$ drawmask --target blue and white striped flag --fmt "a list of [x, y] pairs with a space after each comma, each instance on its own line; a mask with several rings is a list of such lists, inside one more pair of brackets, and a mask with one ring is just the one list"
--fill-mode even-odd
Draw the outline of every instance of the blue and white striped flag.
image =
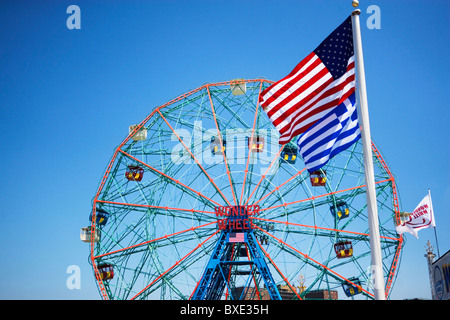
[[355, 92], [307, 130], [304, 134], [300, 136], [297, 142], [299, 149], [299, 154], [303, 157], [307, 169], [311, 173], [319, 169], [323, 166], [333, 157], [340, 152], [346, 149], [361, 138], [360, 128], [358, 123], [357, 110], [355, 100]]

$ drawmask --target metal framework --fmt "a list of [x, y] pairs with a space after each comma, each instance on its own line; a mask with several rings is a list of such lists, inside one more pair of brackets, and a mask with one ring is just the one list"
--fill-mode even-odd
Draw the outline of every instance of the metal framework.
[[[246, 295], [252, 283], [249, 279], [253, 279], [253, 284], [256, 289], [258, 287], [259, 279], [262, 279], [270, 297], [273, 300], [281, 300], [281, 296], [278, 290], [265, 260], [264, 255], [258, 244], [249, 220], [249, 214], [248, 209], [244, 206], [236, 206], [232, 207], [226, 207], [228, 211], [225, 219], [219, 222], [221, 234], [204, 273], [197, 286], [191, 298], [193, 300], [217, 300], [221, 299], [224, 289], [231, 293], [229, 297], [233, 300], [242, 300]], [[230, 278], [232, 273], [243, 275], [248, 275], [245, 285], [241, 287], [240, 294], [236, 292], [235, 287], [230, 287]], [[237, 267], [251, 267], [245, 270]], [[238, 257], [244, 256], [243, 261]], [[235, 247], [238, 242], [239, 246]]]
[[[320, 290], [339, 291], [340, 297], [344, 297], [343, 284], [355, 288], [353, 298], [373, 298], [370, 275], [370, 254], [361, 145], [357, 143], [334, 158], [322, 171], [323, 179], [314, 183], [304, 167], [302, 159], [296, 157], [294, 142], [285, 149], [279, 145], [277, 133], [258, 103], [259, 93], [273, 82], [262, 79], [236, 80], [203, 85], [156, 108], [140, 123], [132, 128], [129, 134], [114, 152], [94, 197], [90, 222], [90, 233], [99, 236], [90, 238], [90, 259], [101, 296], [106, 299], [307, 299], [309, 292]], [[377, 148], [372, 143], [383, 258], [383, 272], [386, 279], [385, 294], [389, 297], [398, 269], [404, 239], [394, 231], [400, 212], [395, 179]], [[353, 254], [337, 257], [334, 248], [335, 243], [351, 243]], [[232, 208], [243, 215], [230, 216], [219, 214], [223, 208]], [[98, 214], [108, 213], [106, 224], [99, 224]], [[303, 278], [304, 289], [297, 289], [298, 278]], [[106, 275], [102, 272], [105, 265], [114, 269]], [[258, 207], [258, 215], [244, 210]]]

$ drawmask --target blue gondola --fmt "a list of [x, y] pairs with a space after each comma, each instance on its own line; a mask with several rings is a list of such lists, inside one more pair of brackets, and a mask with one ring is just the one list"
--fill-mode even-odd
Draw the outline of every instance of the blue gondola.
[[[353, 296], [362, 292], [361, 285], [361, 281], [357, 278], [354, 277], [354, 278], [347, 279], [351, 282], [348, 282], [346, 281], [342, 283], [342, 287], [347, 297], [349, 297]], [[358, 286], [355, 286], [351, 283], [353, 283]]]
[[224, 138], [222, 141], [222, 146], [218, 137], [212, 137], [210, 146], [212, 155], [217, 155], [215, 154], [222, 155], [226, 150], [226, 141]]
[[295, 164], [297, 157], [297, 149], [295, 146], [291, 145], [286, 145], [283, 149], [280, 155], [281, 161], [282, 162], [288, 163], [291, 164]]
[[335, 217], [337, 216], [338, 220], [346, 218], [350, 217], [349, 216], [349, 208], [346, 202], [342, 201], [338, 201], [334, 207], [334, 205], [330, 207], [330, 210], [334, 218]]
[[[102, 226], [106, 224], [109, 216], [109, 213], [103, 209], [97, 208], [96, 211], [96, 224]], [[89, 219], [91, 222], [92, 220], [92, 214], [91, 212]]]

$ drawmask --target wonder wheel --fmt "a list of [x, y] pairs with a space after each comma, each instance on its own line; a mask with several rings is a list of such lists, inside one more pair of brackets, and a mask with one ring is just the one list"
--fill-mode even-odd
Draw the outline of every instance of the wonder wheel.
[[[370, 254], [363, 161], [360, 141], [335, 157], [321, 170], [310, 175], [298, 155], [295, 140], [284, 146], [278, 145], [278, 133], [258, 103], [258, 95], [272, 83], [264, 79], [231, 81], [204, 85], [155, 108], [143, 121], [130, 127], [129, 134], [115, 150], [94, 198], [89, 227], [82, 229], [81, 240], [90, 243], [90, 259], [102, 299], [261, 299], [372, 298]], [[400, 215], [394, 178], [374, 144], [373, 152], [384, 275], [388, 298], [391, 291], [401, 251], [402, 239], [395, 231]]]

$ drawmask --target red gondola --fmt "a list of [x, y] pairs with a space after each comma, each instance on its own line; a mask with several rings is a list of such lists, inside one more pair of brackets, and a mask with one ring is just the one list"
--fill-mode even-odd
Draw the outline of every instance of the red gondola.
[[262, 137], [256, 136], [254, 137], [248, 137], [248, 146], [249, 150], [255, 152], [259, 152], [257, 153], [263, 152], [264, 148], [264, 138]]
[[134, 166], [130, 165], [129, 167], [128, 165], [128, 170], [126, 171], [125, 176], [129, 181], [141, 181], [143, 177], [144, 169], [138, 166]]
[[311, 185], [314, 186], [325, 186], [326, 180], [326, 171], [325, 171], [318, 170], [311, 173], [310, 176]]
[[339, 259], [351, 257], [353, 255], [353, 251], [352, 242], [350, 241], [340, 241], [342, 242], [337, 242], [334, 246], [335, 254], [336, 252], [336, 257]]
[[103, 264], [98, 266], [98, 270], [100, 275], [101, 280], [108, 280], [113, 279], [114, 275], [113, 265], [109, 264]]

